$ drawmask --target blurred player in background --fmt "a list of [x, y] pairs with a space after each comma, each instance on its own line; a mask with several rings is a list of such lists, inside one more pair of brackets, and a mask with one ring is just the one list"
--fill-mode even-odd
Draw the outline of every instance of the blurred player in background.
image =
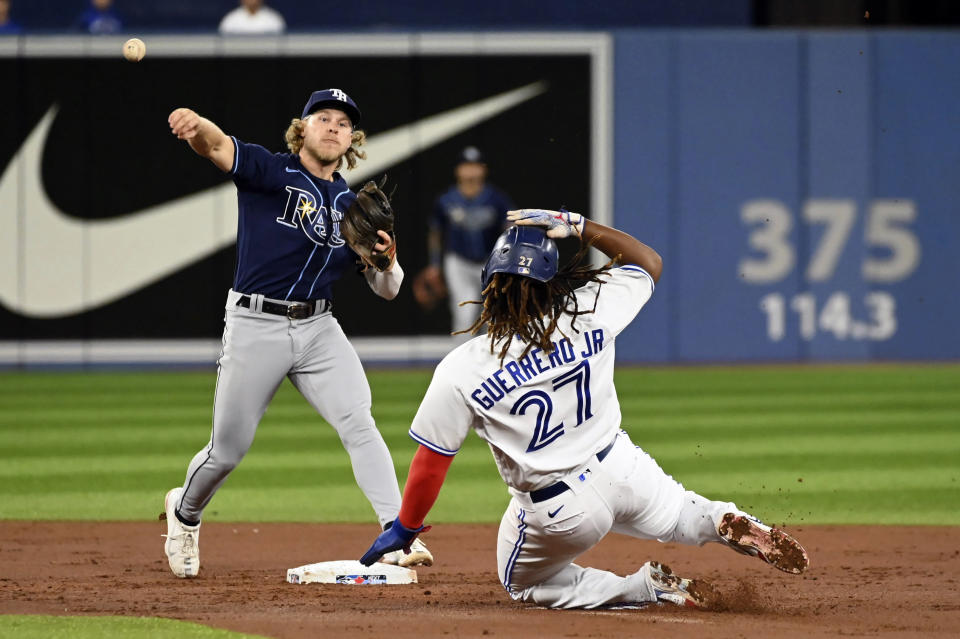
[[452, 332], [464, 331], [473, 324], [477, 316], [476, 305], [460, 305], [461, 301], [478, 299], [480, 292], [478, 275], [497, 237], [504, 230], [506, 212], [514, 207], [510, 199], [503, 191], [487, 182], [488, 168], [483, 156], [476, 147], [470, 146], [461, 151], [454, 169], [456, 183], [436, 200], [429, 227], [428, 244], [430, 264], [414, 279], [413, 292], [419, 304], [428, 311], [444, 296], [449, 296]]
[[[512, 497], [500, 525], [497, 547], [498, 575], [510, 597], [552, 608], [580, 608], [657, 603], [709, 608], [713, 594], [707, 585], [676, 576], [665, 566], [651, 560], [625, 578], [609, 571], [583, 567], [573, 562], [612, 531], [639, 538], [695, 545], [716, 542], [757, 557], [783, 571], [798, 574], [808, 567], [808, 557], [798, 542], [784, 532], [766, 526], [728, 502], [712, 501], [686, 489], [671, 477], [621, 429], [621, 413], [614, 382], [615, 339], [649, 300], [663, 265], [657, 252], [626, 233], [592, 222], [575, 213], [529, 209], [509, 212], [508, 219], [517, 223], [499, 238], [482, 271], [483, 309], [473, 332], [485, 326], [488, 332], [454, 349], [438, 366], [409, 431], [420, 446], [412, 461], [398, 518], [360, 559], [368, 566], [384, 553], [409, 546], [426, 527], [422, 524], [437, 497], [451, 463], [471, 429], [489, 444], [499, 471]], [[566, 268], [557, 269], [558, 250], [551, 237], [581, 237], [581, 250]], [[611, 259], [604, 267], [595, 268], [581, 264], [591, 244]]]

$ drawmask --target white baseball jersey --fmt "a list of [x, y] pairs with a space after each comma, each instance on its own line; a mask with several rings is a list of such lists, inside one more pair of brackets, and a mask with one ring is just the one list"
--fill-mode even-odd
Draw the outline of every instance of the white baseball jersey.
[[491, 354], [489, 336], [478, 336], [454, 350], [439, 364], [409, 432], [417, 442], [441, 454], [451, 456], [457, 453], [471, 428], [489, 444], [502, 479], [512, 490], [528, 492], [557, 482], [611, 442], [620, 427], [621, 413], [613, 380], [616, 336], [628, 325], [651, 296], [655, 285], [651, 276], [637, 265], [624, 265], [601, 275], [601, 283], [590, 283], [575, 291], [579, 309], [595, 312], [578, 316], [571, 328], [571, 315], [562, 317], [552, 338], [554, 349], [549, 354], [536, 347], [521, 358], [526, 344], [516, 340], [501, 364], [498, 351]]

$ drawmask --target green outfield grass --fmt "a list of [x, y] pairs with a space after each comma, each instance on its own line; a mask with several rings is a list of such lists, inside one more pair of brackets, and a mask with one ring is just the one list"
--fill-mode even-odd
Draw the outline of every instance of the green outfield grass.
[[[690, 489], [714, 498], [730, 499], [770, 521], [800, 523], [960, 524], [960, 365], [879, 365], [875, 366], [623, 368], [616, 375], [626, 431], [668, 471]], [[182, 483], [187, 463], [208, 439], [215, 377], [214, 373], [0, 373], [0, 519], [152, 520], [157, 517], [165, 490]], [[252, 449], [209, 507], [204, 521], [373, 521], [373, 513], [354, 482], [348, 459], [334, 431], [285, 382], [262, 422]], [[453, 464], [444, 489], [430, 517], [432, 522], [497, 522], [508, 498], [485, 443], [472, 434]], [[391, 450], [402, 483], [416, 445], [405, 433], [431, 376], [432, 370], [370, 371], [375, 418]]]
[[88, 616], [84, 617], [30, 615], [0, 615], [0, 636], [22, 639], [95, 639], [105, 637], [122, 637], [126, 639], [252, 639], [262, 636], [237, 633], [208, 627], [199, 624], [156, 618]]

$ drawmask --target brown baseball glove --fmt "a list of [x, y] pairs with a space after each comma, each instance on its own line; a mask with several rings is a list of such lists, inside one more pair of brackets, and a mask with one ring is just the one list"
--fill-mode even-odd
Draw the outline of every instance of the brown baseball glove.
[[412, 291], [416, 300], [421, 307], [428, 311], [432, 310], [438, 302], [447, 296], [447, 291], [443, 277], [439, 268], [435, 266], [428, 266], [419, 273], [414, 279], [412, 287]]
[[[383, 271], [391, 267], [396, 253], [395, 228], [395, 215], [388, 196], [381, 190], [386, 181], [385, 177], [379, 186], [373, 181], [368, 181], [357, 194], [356, 200], [349, 207], [340, 223], [341, 236], [366, 265], [374, 267], [379, 271]], [[378, 231], [386, 233], [390, 239], [389, 245]]]

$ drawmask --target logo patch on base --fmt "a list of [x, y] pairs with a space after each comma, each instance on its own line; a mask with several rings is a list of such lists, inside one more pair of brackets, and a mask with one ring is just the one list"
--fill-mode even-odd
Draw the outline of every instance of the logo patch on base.
[[387, 579], [386, 575], [336, 575], [336, 583], [340, 584], [363, 585], [382, 585], [387, 583]]
[[398, 566], [381, 563], [376, 563], [370, 566], [366, 566], [355, 560], [342, 560], [316, 563], [289, 569], [287, 573], [287, 582], [295, 584], [303, 584], [316, 583], [350, 585], [400, 585], [417, 583], [417, 575], [414, 570]]

